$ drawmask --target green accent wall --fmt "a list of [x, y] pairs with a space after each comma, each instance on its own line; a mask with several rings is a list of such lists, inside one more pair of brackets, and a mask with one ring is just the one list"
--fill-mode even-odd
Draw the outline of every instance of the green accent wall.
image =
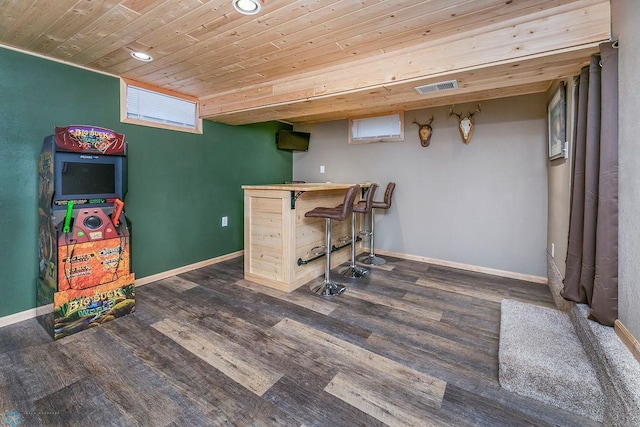
[[[202, 135], [124, 124], [119, 121], [119, 79], [5, 49], [0, 49], [0, 205], [0, 317], [34, 308], [37, 273], [37, 159], [45, 136], [53, 134], [55, 126], [78, 124], [101, 126], [124, 134], [128, 143], [129, 191], [125, 199], [125, 210], [132, 223], [132, 271], [140, 278], [243, 249], [243, 193], [240, 185], [276, 183], [292, 179], [293, 154], [276, 150], [275, 135], [277, 129], [288, 125], [273, 122], [242, 126], [229, 126], [204, 120]], [[221, 227], [221, 216], [228, 216], [228, 227]]]

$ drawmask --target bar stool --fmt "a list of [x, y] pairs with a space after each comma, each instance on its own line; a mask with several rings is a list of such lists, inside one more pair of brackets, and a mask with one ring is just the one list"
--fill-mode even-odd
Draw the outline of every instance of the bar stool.
[[360, 185], [354, 185], [348, 189], [342, 204], [334, 208], [324, 207], [317, 207], [306, 213], [304, 217], [313, 217], [324, 218], [326, 222], [326, 239], [325, 268], [324, 279], [322, 283], [315, 283], [310, 286], [310, 290], [318, 295], [329, 296], [338, 295], [344, 292], [346, 288], [342, 285], [331, 281], [330, 276], [331, 264], [331, 219], [342, 221], [348, 218], [352, 214], [353, 206], [356, 196], [360, 189]]
[[356, 213], [360, 213], [365, 215], [371, 212], [373, 202], [373, 198], [378, 185], [374, 183], [369, 186], [365, 200], [358, 201], [353, 207], [352, 215], [351, 234], [351, 265], [342, 271], [341, 272], [342, 276], [350, 278], [355, 278], [364, 277], [369, 271], [356, 265]]
[[378, 202], [374, 201], [372, 204], [371, 215], [370, 244], [370, 253], [361, 257], [359, 261], [366, 265], [381, 265], [387, 262], [383, 258], [376, 256], [374, 252], [374, 209], [389, 209], [391, 206], [392, 195], [396, 185], [394, 182], [389, 182], [386, 188], [383, 202]]

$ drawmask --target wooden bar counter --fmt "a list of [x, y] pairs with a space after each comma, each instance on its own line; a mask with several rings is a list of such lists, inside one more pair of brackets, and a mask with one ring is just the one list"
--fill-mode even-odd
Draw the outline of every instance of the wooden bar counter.
[[[318, 206], [335, 207], [343, 202], [347, 189], [354, 184], [320, 183], [295, 183], [274, 185], [242, 186], [244, 194], [244, 278], [248, 280], [284, 291], [289, 292], [324, 273], [325, 260], [324, 256], [318, 257], [318, 253], [325, 251], [316, 247], [325, 244], [325, 221], [320, 218], [306, 218], [305, 213]], [[332, 245], [343, 248], [333, 252], [331, 256], [331, 264], [333, 268], [350, 259], [350, 230], [350, 219], [343, 221], [332, 221]], [[362, 245], [360, 241], [355, 249], [357, 253], [362, 251]], [[303, 262], [317, 257], [314, 261]], [[297, 260], [303, 260], [302, 266]]]

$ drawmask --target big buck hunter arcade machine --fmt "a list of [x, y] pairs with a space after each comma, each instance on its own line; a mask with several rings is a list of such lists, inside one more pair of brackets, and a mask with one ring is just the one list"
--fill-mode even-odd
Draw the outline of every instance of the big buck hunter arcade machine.
[[53, 339], [58, 339], [128, 314], [135, 309], [134, 275], [130, 270], [130, 225], [123, 210], [123, 202], [127, 189], [127, 145], [123, 136], [107, 129], [93, 126], [56, 127], [54, 135], [45, 137], [38, 164], [39, 262], [39, 276], [37, 280], [37, 318]]

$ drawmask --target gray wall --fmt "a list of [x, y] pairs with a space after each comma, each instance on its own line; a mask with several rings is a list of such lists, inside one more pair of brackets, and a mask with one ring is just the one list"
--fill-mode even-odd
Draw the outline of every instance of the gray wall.
[[[570, 210], [571, 170], [571, 159], [573, 155], [573, 137], [575, 100], [574, 102], [575, 85], [572, 77], [563, 81], [566, 85], [567, 117], [568, 159], [558, 159], [548, 162], [548, 201], [549, 205], [548, 220], [547, 249], [549, 260], [549, 286], [559, 309], [567, 310], [571, 307], [568, 301], [564, 300], [560, 295], [563, 285], [562, 281], [566, 271], [566, 259], [568, 243], [569, 218]], [[558, 82], [547, 92], [547, 99], [551, 100]]]
[[[448, 117], [448, 107], [405, 112], [405, 142], [347, 145], [348, 121], [336, 121], [296, 127], [312, 134], [309, 152], [294, 154], [294, 178], [311, 182], [377, 182], [382, 186], [377, 198], [382, 199], [384, 186], [391, 180], [398, 184], [390, 211], [376, 216], [376, 247], [389, 251], [538, 276], [546, 276], [547, 207], [546, 116], [546, 94], [538, 94], [482, 102], [482, 112], [476, 116], [476, 130], [470, 145], [463, 144], [457, 130], [457, 120]], [[432, 113], [434, 132], [430, 146], [425, 148], [420, 145], [414, 120], [424, 122]], [[475, 109], [475, 104], [456, 105], [456, 111]], [[320, 165], [325, 165], [326, 174], [320, 174]]]
[[640, 67], [640, 29], [637, 24], [640, 20], [640, 1], [621, 1], [613, 0], [612, 7], [613, 35], [620, 40], [619, 57], [619, 231], [619, 319], [633, 335], [636, 339], [640, 339], [640, 194], [639, 186], [640, 180], [640, 144], [638, 144], [638, 122], [637, 115], [640, 110], [640, 84], [638, 74]]

